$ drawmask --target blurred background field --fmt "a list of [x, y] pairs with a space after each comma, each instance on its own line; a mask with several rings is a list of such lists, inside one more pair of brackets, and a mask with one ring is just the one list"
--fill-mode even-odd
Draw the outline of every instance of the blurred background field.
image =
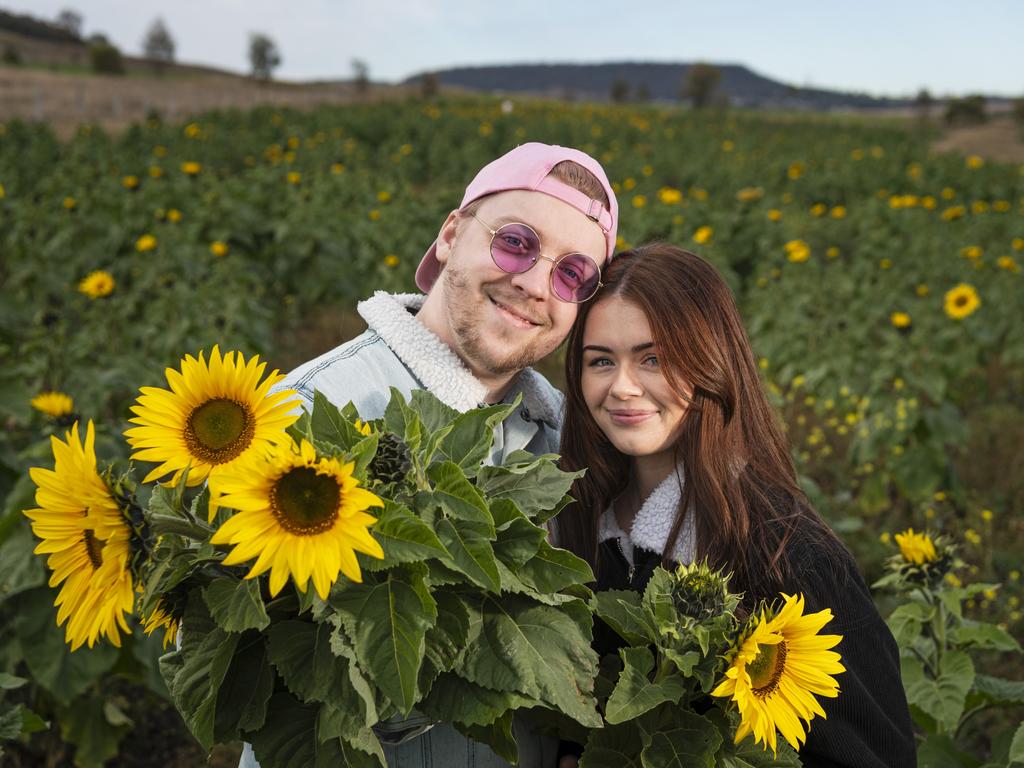
[[[104, 458], [125, 459], [122, 433], [139, 386], [161, 386], [164, 368], [213, 345], [260, 354], [283, 372], [362, 330], [354, 304], [376, 290], [411, 291], [416, 264], [476, 169], [514, 145], [533, 140], [579, 147], [600, 159], [616, 187], [622, 212], [620, 248], [660, 239], [690, 248], [721, 268], [735, 292], [769, 389], [787, 429], [805, 489], [855, 553], [870, 584], [893, 549], [891, 535], [908, 527], [948, 532], [960, 541], [970, 580], [1003, 584], [970, 600], [967, 613], [1022, 636], [1024, 509], [1024, 154], [1007, 102], [988, 123], [942, 125], [942, 106], [912, 100], [883, 115], [740, 110], [712, 100], [702, 109], [636, 97], [576, 100], [473, 94], [427, 80], [394, 88], [335, 83], [301, 87], [241, 81], [204, 101], [195, 89], [158, 100], [145, 73], [137, 96], [115, 79], [78, 84], [72, 62], [57, 68], [0, 67], [0, 88], [43, 88], [53, 104], [60, 87], [117, 94], [122, 113], [74, 113], [84, 96], [67, 95], [70, 116], [33, 123], [33, 95], [0, 119], [0, 414], [0, 670], [29, 672], [33, 709], [50, 713], [54, 722], [20, 747], [17, 764], [97, 764], [146, 765], [196, 764], [204, 758], [166, 702], [155, 663], [160, 644], [137, 630], [125, 647], [67, 652], [54, 621], [53, 594], [21, 510], [34, 505], [27, 467], [50, 463], [48, 434], [62, 434], [75, 417], [97, 421]], [[1019, 657], [990, 652], [986, 668], [1020, 680]], [[980, 718], [968, 736], [981, 752], [995, 736], [996, 722]], [[51, 390], [73, 398], [71, 409], [32, 407], [33, 398]], [[557, 383], [562, 380], [560, 357], [540, 366]], [[233, 764], [236, 752], [217, 752], [213, 764]]]

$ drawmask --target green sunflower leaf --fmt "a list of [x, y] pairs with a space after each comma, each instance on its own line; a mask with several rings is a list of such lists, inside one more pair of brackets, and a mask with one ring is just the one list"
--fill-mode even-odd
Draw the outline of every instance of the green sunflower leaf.
[[262, 630], [270, 624], [270, 619], [266, 611], [260, 592], [259, 579], [239, 579], [228, 577], [221, 577], [214, 580], [203, 589], [203, 596], [212, 617], [219, 627], [228, 632], [240, 632], [251, 629]]
[[266, 639], [257, 632], [251, 631], [244, 634], [240, 639], [218, 692], [214, 732], [217, 743], [238, 740], [240, 732], [259, 729], [264, 723], [268, 701], [274, 690], [274, 671], [269, 661]]
[[537, 699], [514, 692], [492, 690], [470, 682], [455, 674], [445, 673], [438, 677], [428, 695], [417, 707], [432, 718], [442, 722], [457, 723], [467, 726], [481, 726], [490, 725], [508, 711], [540, 705]]
[[715, 754], [722, 742], [722, 737], [717, 728], [705, 718], [682, 709], [673, 715], [676, 722], [681, 722], [683, 726], [652, 734], [650, 742], [641, 752], [641, 765], [645, 768], [716, 768]]
[[474, 524], [462, 522], [457, 527], [450, 519], [444, 518], [438, 521], [436, 528], [437, 535], [451, 556], [444, 560], [445, 564], [462, 573], [476, 585], [495, 593], [500, 592], [501, 584], [497, 563], [490, 539], [486, 530], [479, 530]]
[[594, 611], [603, 620], [622, 638], [633, 645], [644, 645], [658, 641], [657, 630], [642, 610], [640, 593], [630, 590], [609, 590], [595, 593], [594, 598]]
[[383, 560], [364, 558], [363, 562], [369, 570], [382, 570], [398, 563], [423, 561], [430, 558], [447, 557], [449, 553], [431, 527], [404, 505], [385, 499], [383, 511], [371, 510], [377, 517], [377, 521], [370, 530], [373, 536], [382, 546], [385, 556]]
[[594, 580], [592, 569], [586, 561], [566, 550], [553, 547], [546, 541], [541, 541], [536, 555], [525, 563], [517, 572], [518, 578], [544, 593], [558, 592], [572, 585], [585, 584]]
[[342, 410], [335, 405], [320, 391], [316, 390], [314, 394], [313, 407], [310, 422], [313, 432], [317, 440], [330, 443], [345, 452], [349, 451], [365, 437], [356, 428], [353, 423], [344, 416]]
[[511, 500], [532, 519], [537, 520], [546, 511], [556, 507], [561, 503], [576, 478], [582, 476], [582, 472], [571, 473], [562, 471], [549, 457], [540, 457], [528, 463], [481, 467], [477, 476], [477, 487], [490, 500], [506, 498]]
[[486, 527], [488, 537], [493, 538], [495, 534], [493, 518], [486, 502], [477, 490], [467, 479], [464, 473], [458, 465], [448, 460], [431, 466], [428, 470], [428, 475], [434, 489], [429, 495], [430, 500], [438, 505], [449, 517]]
[[515, 403], [494, 405], [472, 410], [456, 417], [452, 423], [452, 428], [441, 441], [438, 447], [439, 455], [458, 465], [468, 477], [476, 477], [482, 465], [489, 456], [493, 440], [493, 430], [500, 423], [518, 406], [518, 397]]
[[618, 726], [609, 726], [591, 731], [579, 764], [579, 768], [641, 768], [640, 753], [644, 747], [641, 732], [634, 723], [625, 723]]
[[620, 724], [636, 718], [665, 702], [676, 704], [686, 690], [683, 680], [674, 674], [657, 683], [651, 682], [649, 676], [654, 667], [654, 658], [648, 647], [620, 648], [620, 655], [625, 663], [617, 684], [608, 700], [605, 710], [605, 718], [609, 724]]

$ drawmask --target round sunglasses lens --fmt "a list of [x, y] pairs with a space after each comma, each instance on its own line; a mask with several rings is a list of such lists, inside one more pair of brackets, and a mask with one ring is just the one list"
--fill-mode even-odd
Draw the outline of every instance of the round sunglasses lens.
[[492, 258], [496, 265], [505, 272], [514, 273], [521, 273], [530, 269], [538, 259], [540, 250], [539, 238], [533, 230], [523, 224], [508, 224], [499, 228], [492, 238], [491, 245], [491, 252]]
[[591, 258], [582, 254], [569, 254], [559, 260], [552, 273], [552, 287], [557, 296], [565, 301], [577, 303], [588, 300], [595, 292], [600, 279], [600, 271], [595, 261]]

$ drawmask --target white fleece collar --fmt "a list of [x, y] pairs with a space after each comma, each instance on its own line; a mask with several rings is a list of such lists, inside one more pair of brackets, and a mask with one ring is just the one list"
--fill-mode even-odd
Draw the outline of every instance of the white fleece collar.
[[[423, 386], [447, 405], [461, 412], [465, 412], [484, 404], [487, 389], [441, 339], [423, 325], [409, 310], [420, 310], [426, 297], [421, 294], [394, 294], [378, 291], [370, 298], [358, 303], [357, 310], [367, 323], [410, 370]], [[544, 421], [553, 427], [558, 425], [561, 404], [556, 391], [542, 376], [530, 367], [520, 372], [514, 381], [506, 400], [522, 392], [524, 405], [531, 421]]]
[[[602, 541], [614, 537], [621, 538], [624, 554], [629, 543], [630, 555], [634, 546], [661, 554], [664, 549], [678, 509], [685, 480], [681, 466], [660, 483], [642, 505], [636, 516], [627, 542], [620, 537], [626, 536], [615, 522], [613, 505], [609, 505], [601, 521], [599, 537]], [[692, 563], [696, 556], [696, 531], [693, 511], [691, 508], [686, 514], [671, 556], [676, 563], [687, 564]]]

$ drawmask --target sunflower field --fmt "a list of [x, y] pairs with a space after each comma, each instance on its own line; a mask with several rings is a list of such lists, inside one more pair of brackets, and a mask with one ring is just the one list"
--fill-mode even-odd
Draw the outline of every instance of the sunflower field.
[[[711, 259], [734, 290], [769, 390], [784, 420], [804, 487], [817, 507], [854, 551], [869, 584], [883, 576], [905, 528], [929, 532], [920, 554], [936, 542], [956, 542], [956, 566], [929, 582], [930, 595], [955, 594], [962, 650], [973, 654], [970, 679], [950, 672], [961, 699], [939, 714], [915, 707], [917, 725], [941, 738], [932, 748], [974, 765], [1024, 752], [1006, 726], [1022, 718], [1024, 683], [1011, 683], [975, 697], [974, 674], [1024, 678], [1016, 637], [1024, 635], [1024, 458], [1024, 167], [929, 152], [929, 136], [900, 123], [849, 117], [779, 115], [485, 99], [455, 99], [321, 108], [308, 112], [273, 109], [203, 114], [182, 125], [153, 118], [114, 137], [85, 125], [64, 144], [44, 125], [0, 123], [0, 420], [0, 739], [22, 766], [47, 753], [60, 764], [145, 766], [154, 728], [173, 743], [158, 764], [196, 764], [157, 667], [162, 641], [135, 624], [120, 646], [66, 648], [51, 580], [25, 511], [38, 505], [30, 468], [53, 467], [50, 435], [63, 438], [76, 420], [95, 422], [95, 450], [104, 462], [127, 463], [131, 408], [141, 387], [156, 383], [184, 356], [220, 345], [285, 370], [340, 343], [355, 303], [376, 290], [411, 291], [418, 261], [477, 169], [518, 143], [535, 140], [578, 147], [601, 160], [620, 198], [620, 248], [663, 239]], [[879, 589], [882, 615], [901, 610], [897, 638], [910, 643], [931, 619]], [[10, 701], [25, 707], [16, 724], [4, 714]], [[557, 384], [561, 379], [559, 360], [541, 366]], [[970, 633], [984, 622], [991, 634]]]

